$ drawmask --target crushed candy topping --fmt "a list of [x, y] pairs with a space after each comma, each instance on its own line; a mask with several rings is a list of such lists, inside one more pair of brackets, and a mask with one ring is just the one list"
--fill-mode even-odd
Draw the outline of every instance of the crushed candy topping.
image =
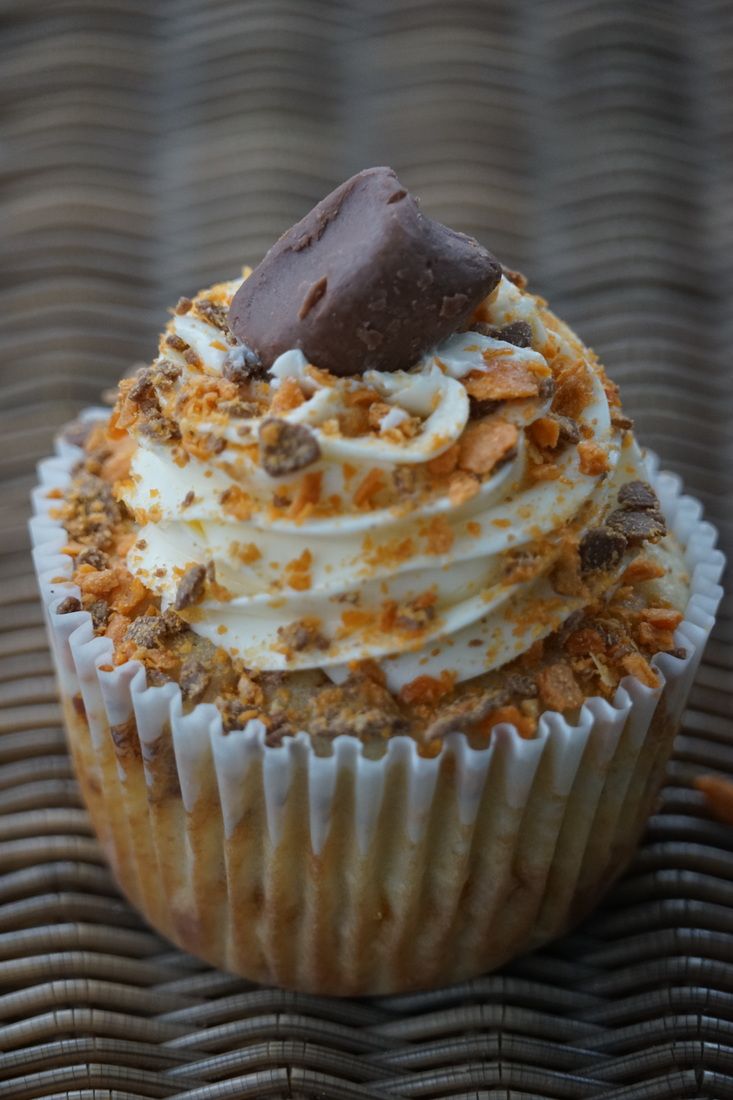
[[272, 477], [279, 477], [301, 470], [317, 461], [320, 456], [320, 447], [313, 433], [306, 426], [270, 417], [262, 423], [259, 433], [261, 463], [266, 472]]
[[[506, 272], [479, 306], [467, 310], [464, 291], [443, 294], [436, 310], [453, 334], [435, 350], [386, 370], [351, 371], [347, 362], [311, 362], [297, 344], [275, 357], [228, 323], [237, 283], [221, 283], [176, 304], [155, 361], [122, 381], [108, 423], [78, 426], [72, 433], [84, 456], [55, 513], [65, 526], [79, 597], [66, 597], [57, 612], [88, 611], [95, 634], [112, 639], [116, 661], [141, 660], [151, 683], [179, 682], [185, 707], [214, 702], [226, 733], [257, 717], [271, 746], [304, 728], [323, 746], [343, 731], [357, 735], [377, 753], [388, 737], [407, 732], [429, 756], [455, 731], [481, 747], [505, 722], [532, 738], [545, 708], [573, 716], [589, 694], [610, 698], [625, 675], [655, 686], [654, 653], [681, 654], [675, 638], [681, 615], [662, 596], [667, 567], [655, 548], [667, 534], [656, 493], [647, 482], [615, 388], [596, 359], [528, 290], [523, 276]], [[296, 315], [303, 324], [317, 322], [335, 287], [320, 277], [299, 288]], [[382, 355], [379, 325], [366, 321], [355, 335], [367, 363]]]

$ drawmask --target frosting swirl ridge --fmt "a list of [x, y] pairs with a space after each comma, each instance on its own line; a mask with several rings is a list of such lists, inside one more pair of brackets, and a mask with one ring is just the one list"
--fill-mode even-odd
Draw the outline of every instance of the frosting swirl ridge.
[[593, 576], [577, 576], [577, 541], [612, 508], [620, 485], [643, 474], [643, 461], [630, 433], [614, 424], [615, 392], [592, 353], [532, 295], [505, 276], [479, 309], [472, 330], [455, 334], [423, 359], [401, 371], [338, 377], [311, 365], [297, 348], [280, 355], [265, 378], [226, 330], [225, 316], [239, 281], [210, 287], [173, 316], [152, 367], [123, 386], [113, 420], [136, 440], [130, 476], [117, 489], [141, 529], [127, 557], [130, 570], [172, 607], [180, 580], [193, 565], [208, 564], [210, 580], [201, 603], [181, 611], [196, 631], [258, 670], [323, 668], [335, 681], [345, 677], [351, 661], [378, 660], [393, 691], [422, 674], [466, 680], [512, 660], [618, 577], [623, 561]]

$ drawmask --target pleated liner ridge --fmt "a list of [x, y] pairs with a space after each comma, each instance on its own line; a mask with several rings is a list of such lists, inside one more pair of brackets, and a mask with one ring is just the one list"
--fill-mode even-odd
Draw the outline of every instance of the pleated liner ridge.
[[382, 760], [365, 759], [356, 738], [336, 737], [331, 757], [317, 757], [305, 732], [274, 749], [264, 745], [264, 726], [252, 720], [243, 731], [224, 734], [216, 707], [204, 703], [184, 715], [179, 686], [147, 687], [144, 668], [135, 661], [113, 668], [111, 641], [94, 636], [89, 613], [54, 614], [61, 597], [76, 593], [64, 529], [49, 514], [57, 503], [47, 492], [67, 486], [79, 450], [60, 440], [56, 457], [41, 463], [31, 524], [34, 552], [73, 759], [95, 828], [122, 890], [155, 928], [186, 950], [244, 977], [295, 989], [334, 995], [383, 994], [447, 983], [487, 971], [559, 934], [587, 913], [628, 862], [654, 803], [685, 702], [720, 600], [719, 579], [723, 563], [714, 528], [702, 520], [700, 503], [682, 494], [678, 478], [649, 466], [669, 526], [685, 548], [692, 592], [675, 640], [687, 657], [656, 656], [661, 686], [654, 690], [627, 676], [611, 702], [588, 698], [574, 727], [555, 712], [543, 715], [535, 740], [523, 740], [511, 726], [498, 726], [487, 749], [471, 750], [462, 734], [451, 734], [438, 757], [424, 760], [409, 737], [393, 738]]

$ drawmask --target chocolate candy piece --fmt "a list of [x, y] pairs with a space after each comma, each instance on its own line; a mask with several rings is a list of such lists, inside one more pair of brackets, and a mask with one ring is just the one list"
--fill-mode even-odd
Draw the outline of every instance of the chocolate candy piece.
[[250, 381], [264, 378], [267, 372], [257, 354], [250, 348], [243, 343], [231, 348], [225, 357], [222, 367], [222, 375], [240, 387], [245, 387]]
[[401, 185], [392, 169], [381, 167], [364, 170], [341, 185], [282, 236], [235, 294], [228, 316], [229, 329], [269, 367], [282, 352], [299, 347], [312, 363], [337, 375], [354, 375], [371, 368], [386, 371], [411, 368], [421, 355], [467, 324], [474, 309], [499, 282], [502, 268], [496, 259], [474, 239], [445, 227], [422, 214], [414, 198]]
[[532, 330], [530, 325], [523, 321], [517, 321], [498, 327], [481, 322], [472, 326], [471, 331], [502, 341], [510, 343], [521, 348], [530, 348], [532, 344]]
[[260, 460], [263, 467], [270, 476], [277, 477], [297, 472], [318, 460], [321, 452], [317, 439], [307, 425], [295, 424], [270, 416], [262, 422], [259, 432], [260, 452]]
[[203, 598], [207, 574], [206, 567], [197, 563], [189, 568], [179, 581], [177, 586], [174, 606], [176, 610], [180, 610], [199, 602]]
[[622, 507], [612, 512], [606, 519], [607, 526], [622, 534], [631, 546], [640, 546], [644, 541], [656, 542], [666, 535], [666, 523], [662, 513], [654, 509], [634, 510], [628, 510]]
[[657, 495], [649, 484], [639, 480], [626, 482], [619, 491], [617, 499], [622, 508], [629, 510], [659, 510], [660, 505]]
[[581, 441], [581, 434], [579, 426], [576, 421], [569, 417], [560, 414], [550, 413], [551, 418], [557, 422], [559, 426], [559, 442], [575, 445]]
[[605, 571], [614, 568], [619, 565], [627, 546], [627, 542], [624, 534], [605, 525], [589, 530], [581, 540], [579, 546], [582, 573]]
[[56, 609], [56, 613], [60, 615], [72, 613], [76, 612], [82, 609], [81, 601], [76, 597], [72, 596], [68, 596], [59, 603]]

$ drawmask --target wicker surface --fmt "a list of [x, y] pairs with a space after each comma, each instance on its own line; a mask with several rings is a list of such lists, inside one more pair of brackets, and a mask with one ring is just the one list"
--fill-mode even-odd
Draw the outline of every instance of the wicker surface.
[[393, 163], [433, 213], [477, 234], [508, 262], [528, 271], [557, 307], [605, 357], [644, 436], [702, 499], [730, 541], [733, 295], [733, 7], [727, 2], [607, 0], [351, 0], [176, 0], [8, 0], [0, 5], [0, 140], [5, 224], [0, 267], [0, 337], [2, 341], [0, 629], [0, 1095], [17, 1100], [41, 1097], [130, 1100], [152, 1097], [464, 1098], [597, 1097], [612, 1100], [733, 1096], [733, 828], [713, 823], [689, 781], [700, 770], [733, 774], [733, 634], [728, 602], [694, 692], [663, 802], [632, 870], [604, 907], [572, 937], [495, 975], [457, 988], [379, 1002], [343, 1003], [252, 987], [180, 955], [148, 931], [118, 896], [89, 829], [67, 758], [27, 549], [25, 515], [34, 462], [48, 451], [51, 431], [151, 349], [164, 303], [252, 259], [332, 184], [366, 163]]

